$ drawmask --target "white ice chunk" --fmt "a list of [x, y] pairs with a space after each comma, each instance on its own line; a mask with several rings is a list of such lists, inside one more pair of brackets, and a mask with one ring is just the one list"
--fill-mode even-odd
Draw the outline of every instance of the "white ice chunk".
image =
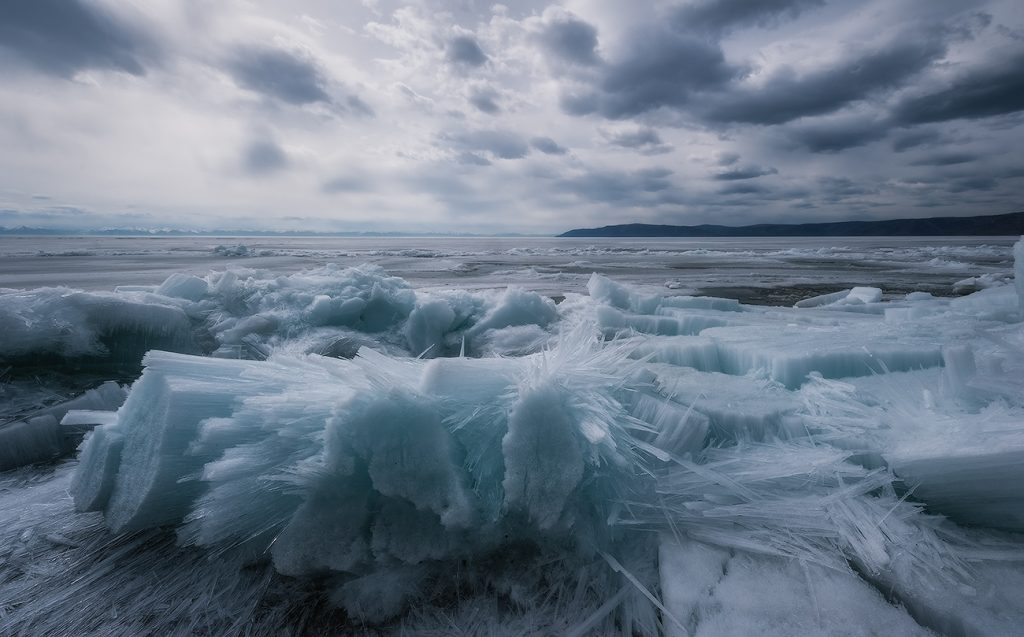
[[573, 433], [574, 423], [568, 411], [567, 397], [552, 387], [537, 387], [523, 392], [509, 417], [508, 431], [502, 440], [502, 450], [505, 461], [505, 477], [502, 485], [505, 492], [505, 505], [515, 510], [521, 510], [542, 529], [550, 528], [558, 523], [570, 495], [584, 476], [584, 458]]
[[161, 285], [156, 288], [155, 293], [161, 295], [169, 297], [185, 299], [192, 301], [199, 301], [208, 293], [208, 285], [207, 281], [198, 277], [182, 273], [174, 273], [167, 278]]
[[766, 437], [787, 437], [804, 432], [790, 432], [786, 417], [796, 411], [800, 405], [793, 393], [776, 383], [768, 380], [741, 376], [732, 376], [719, 373], [702, 373], [691, 369], [660, 365], [651, 365], [657, 379], [656, 385], [661, 394], [683, 405], [689, 405], [709, 419], [711, 435], [718, 441], [729, 441], [739, 439], [762, 439]]
[[817, 372], [827, 378], [855, 377], [890, 371], [900, 371], [941, 365], [941, 348], [935, 340], [920, 335], [885, 330], [886, 323], [868, 320], [833, 326], [785, 326], [774, 329], [764, 328], [758, 330], [734, 327], [712, 328], [702, 333], [716, 342], [723, 372], [738, 375], [760, 370], [790, 388], [800, 387], [810, 372]]
[[117, 362], [136, 364], [147, 349], [162, 348], [188, 352], [197, 349], [192, 338], [191, 323], [184, 310], [163, 297], [93, 292], [79, 292], [62, 288], [43, 288], [30, 291], [0, 293], [0, 332], [5, 336], [0, 342], [0, 358], [17, 359], [50, 355], [65, 357], [94, 356], [115, 356]]
[[871, 287], [855, 287], [850, 289], [813, 297], [799, 301], [794, 306], [798, 308], [809, 308], [840, 305], [850, 305], [876, 303], [882, 299], [882, 289]]

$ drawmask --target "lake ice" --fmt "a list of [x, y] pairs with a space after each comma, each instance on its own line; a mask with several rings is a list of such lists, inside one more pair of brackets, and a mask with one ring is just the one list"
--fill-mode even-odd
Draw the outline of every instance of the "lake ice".
[[1010, 635], [1024, 624], [1024, 244], [1003, 238], [694, 240], [82, 238], [0, 239], [0, 357], [6, 370], [0, 404], [0, 588], [0, 635], [276, 634]]

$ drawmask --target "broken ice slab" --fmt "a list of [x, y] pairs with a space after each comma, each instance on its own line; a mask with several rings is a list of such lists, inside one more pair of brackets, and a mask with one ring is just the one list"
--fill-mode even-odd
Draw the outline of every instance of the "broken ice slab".
[[115, 382], [109, 381], [98, 387], [91, 389], [72, 399], [37, 411], [30, 416], [18, 421], [0, 425], [0, 472], [34, 463], [51, 460], [72, 452], [78, 445], [84, 432], [81, 428], [62, 425], [68, 414], [84, 410], [98, 410], [109, 413], [118, 408], [125, 400], [126, 390]]
[[663, 532], [659, 550], [659, 571], [663, 601], [667, 609], [683, 626], [666, 621], [666, 634], [672, 637], [729, 637], [739, 635], [830, 637], [837, 635], [866, 637], [876, 635], [927, 637], [934, 634], [917, 624], [909, 615], [887, 601], [883, 594], [861, 579], [852, 570], [835, 570], [797, 560], [760, 555], [719, 548], [697, 541]]
[[189, 352], [198, 351], [193, 338], [191, 321], [183, 309], [168, 299], [144, 293], [81, 292], [64, 288], [42, 288], [29, 291], [0, 291], [0, 329], [5, 337], [0, 343], [0, 358], [22, 365], [37, 365], [39, 357], [74, 358], [99, 364], [135, 366], [147, 349], [160, 348]]
[[[710, 328], [701, 331], [700, 336], [670, 336], [637, 338], [629, 342], [633, 344], [632, 357], [655, 363], [663, 363], [710, 372], [720, 372], [731, 375], [764, 374], [792, 390], [801, 386], [812, 371], [826, 378], [854, 377], [934, 367], [942, 365], [942, 348], [939, 340], [918, 335], [908, 331], [903, 333], [874, 319], [859, 319], [839, 324], [769, 324]], [[639, 317], [659, 320], [665, 317]]]
[[690, 367], [701, 371], [712, 372], [722, 371], [716, 342], [709, 338], [698, 336], [683, 336], [661, 337], [652, 336], [634, 339], [630, 341], [632, 348], [630, 356], [637, 359], [642, 359], [651, 363], [660, 363], [682, 367]]
[[84, 410], [70, 410], [59, 423], [62, 434], [65, 438], [77, 438], [80, 442], [85, 433], [98, 426], [115, 424], [117, 420], [116, 411]]
[[57, 420], [50, 415], [45, 415], [0, 425], [0, 471], [5, 471], [29, 464], [55, 459], [64, 453], [63, 440]]
[[680, 312], [670, 315], [631, 314], [606, 306], [599, 306], [597, 310], [597, 322], [606, 336], [611, 337], [621, 333], [637, 332], [648, 334], [669, 336], [682, 335], [695, 335], [708, 328], [726, 326], [734, 323], [713, 314], [688, 313]]
[[[87, 440], [83, 448], [84, 463], [73, 489], [76, 500], [88, 503], [89, 509], [105, 508], [108, 525], [116, 531], [130, 531], [179, 521], [200, 489], [194, 481], [179, 483], [182, 478], [200, 471], [203, 465], [214, 458], [216, 453], [188, 454], [189, 445], [197, 437], [201, 422], [208, 418], [227, 415], [235, 401], [262, 389], [267, 385], [257, 379], [245, 378], [243, 373], [249, 369], [245, 361], [193, 357], [155, 351], [146, 356], [147, 369], [134, 385], [128, 399], [119, 411], [117, 424], [100, 427]], [[103, 494], [109, 494], [109, 502], [103, 502]]]
[[986, 436], [980, 431], [978, 444], [948, 449], [915, 449], [911, 446], [885, 455], [894, 472], [913, 492], [913, 499], [926, 503], [930, 511], [943, 514], [961, 523], [1024, 532], [1024, 424], [1017, 423], [1017, 436], [1000, 435]]
[[653, 364], [648, 367], [656, 376], [656, 386], [662, 395], [680, 404], [689, 406], [709, 418], [711, 438], [720, 442], [741, 439], [761, 440], [767, 437], [788, 437], [805, 434], [802, 429], [793, 432], [786, 417], [801, 406], [798, 397], [777, 383], [767, 379], [723, 374], [661, 364]]
[[700, 296], [676, 296], [644, 295], [630, 287], [614, 281], [602, 275], [594, 273], [589, 280], [587, 286], [590, 296], [603, 304], [639, 314], [654, 314], [661, 308], [703, 309], [730, 312], [740, 312], [744, 309], [736, 299]]
[[869, 287], [854, 287], [854, 288], [808, 298], [797, 302], [794, 307], [799, 308], [809, 308], [829, 306], [867, 304], [880, 302], [883, 293], [879, 288]]
[[691, 407], [660, 396], [636, 391], [630, 411], [631, 415], [650, 425], [654, 434], [653, 444], [657, 448], [679, 456], [698, 453], [704, 447], [710, 424], [708, 417]]
[[711, 328], [701, 333], [716, 342], [722, 372], [739, 375], [762, 370], [773, 379], [792, 389], [798, 388], [811, 372], [817, 372], [826, 378], [856, 377], [892, 371], [905, 371], [942, 365], [941, 346], [937, 339], [897, 330], [878, 320], [869, 319], [841, 323], [836, 325], [781, 325], [773, 328], [729, 327]]

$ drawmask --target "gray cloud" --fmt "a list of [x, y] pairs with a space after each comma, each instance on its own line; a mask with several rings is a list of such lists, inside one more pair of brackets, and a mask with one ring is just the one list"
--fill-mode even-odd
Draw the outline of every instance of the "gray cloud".
[[922, 158], [909, 163], [911, 166], [945, 166], [969, 163], [976, 160], [980, 157], [974, 153], [962, 152], [950, 152]]
[[832, 153], [865, 145], [885, 137], [888, 132], [888, 126], [885, 122], [859, 117], [838, 117], [811, 120], [805, 123], [795, 124], [786, 129], [785, 133], [790, 141], [814, 153]]
[[592, 66], [601, 62], [597, 52], [597, 31], [595, 27], [584, 21], [570, 15], [559, 15], [547, 22], [538, 37], [542, 47], [548, 54], [564, 62], [586, 66]]
[[[329, 91], [332, 87], [332, 82], [315, 59], [303, 53], [266, 45], [244, 45], [234, 48], [227, 62], [227, 70], [238, 85], [246, 89], [285, 103], [298, 106], [320, 103], [349, 114], [364, 116], [373, 116], [373, 109], [354, 93], [333, 97]], [[340, 86], [334, 85], [338, 93], [342, 93]]]
[[475, 38], [467, 35], [461, 35], [453, 38], [448, 43], [446, 52], [447, 58], [452, 63], [458, 65], [472, 67], [479, 67], [487, 63], [488, 57], [483, 51], [477, 42]]
[[643, 154], [652, 155], [671, 152], [672, 147], [664, 143], [656, 130], [649, 127], [638, 127], [640, 128], [614, 131], [602, 131], [602, 134], [609, 143], [616, 146], [632, 149]]
[[766, 191], [766, 187], [751, 183], [731, 183], [720, 188], [718, 192], [724, 195], [744, 195], [761, 193]]
[[468, 99], [470, 103], [480, 111], [489, 114], [496, 114], [500, 112], [501, 108], [496, 101], [498, 96], [497, 92], [491, 87], [473, 89]]
[[464, 165], [485, 166], [491, 166], [492, 162], [479, 154], [467, 151], [462, 151], [456, 158], [456, 162]]
[[720, 181], [728, 181], [747, 180], [769, 175], [777, 174], [777, 169], [770, 167], [763, 167], [755, 165], [750, 165], [741, 168], [737, 168], [715, 174], [713, 178]]
[[918, 73], [944, 54], [946, 45], [935, 37], [922, 40], [899, 39], [886, 46], [863, 55], [843, 60], [835, 65], [800, 75], [790, 68], [784, 68], [775, 72], [758, 88], [741, 88], [726, 92], [709, 103], [704, 109], [704, 117], [715, 122], [738, 122], [760, 124], [777, 124], [808, 116], [832, 113], [853, 102], [864, 99], [875, 92], [900, 86], [909, 78]]
[[530, 141], [530, 145], [537, 150], [545, 154], [554, 155], [563, 155], [567, 153], [568, 149], [560, 145], [551, 138], [549, 137], [533, 137]]
[[949, 83], [931, 90], [917, 91], [899, 101], [893, 108], [894, 119], [901, 124], [914, 124], [961, 119], [976, 119], [1008, 114], [1024, 110], [1024, 51], [1019, 50], [996, 63], [980, 68], [965, 70]]
[[988, 191], [997, 187], [998, 183], [996, 179], [985, 176], [976, 176], [974, 177], [968, 177], [954, 180], [948, 186], [947, 190], [952, 193], [960, 193], [972, 191]]
[[727, 63], [719, 46], [706, 40], [672, 32], [662, 28], [648, 28], [633, 33], [629, 39], [632, 44], [623, 56], [601, 67], [598, 82], [588, 90], [564, 95], [561, 102], [563, 110], [574, 115], [598, 113], [612, 120], [631, 117], [662, 108], [680, 108], [687, 105], [694, 93], [723, 87], [740, 72]]
[[327, 181], [322, 184], [321, 189], [324, 193], [333, 194], [342, 193], [363, 192], [367, 190], [369, 185], [368, 180], [365, 176], [346, 175], [334, 178]]
[[942, 138], [939, 132], [934, 130], [922, 128], [899, 133], [894, 136], [892, 142], [892, 148], [895, 152], [900, 153], [915, 147], [933, 145], [939, 142]]
[[96, 3], [79, 0], [7, 0], [0, 3], [0, 60], [3, 52], [44, 72], [66, 77], [70, 77], [79, 70], [91, 68], [121, 71], [136, 75], [144, 75], [146, 66], [159, 59], [159, 50], [152, 38], [139, 25], [107, 11]]
[[245, 88], [288, 103], [299, 105], [317, 102], [330, 103], [331, 99], [326, 90], [327, 80], [315, 61], [304, 56], [277, 48], [260, 45], [247, 45], [235, 50], [228, 66], [229, 71], [237, 83]]
[[556, 180], [555, 190], [572, 194], [587, 201], [649, 207], [672, 201], [674, 187], [670, 178], [672, 171], [660, 167], [629, 172], [594, 170], [581, 175]]
[[285, 152], [277, 143], [270, 139], [259, 139], [251, 142], [244, 150], [242, 163], [245, 171], [251, 176], [263, 176], [278, 172], [288, 167], [289, 161]]
[[741, 156], [737, 153], [731, 152], [724, 152], [717, 155], [716, 160], [717, 165], [722, 166], [729, 166], [738, 162]]
[[506, 130], [473, 130], [471, 131], [459, 131], [442, 135], [441, 140], [447, 145], [458, 150], [476, 154], [477, 153], [485, 152], [496, 158], [505, 159], [519, 159], [526, 156], [529, 152], [529, 145], [519, 134]]
[[857, 183], [846, 177], [822, 177], [817, 180], [817, 185], [821, 192], [822, 198], [827, 201], [838, 202], [850, 198], [874, 194], [878, 189]]
[[769, 26], [782, 18], [795, 18], [807, 8], [821, 6], [824, 0], [694, 0], [676, 9], [672, 16], [673, 24], [679, 28], [690, 30], [717, 33], [740, 27], [753, 26]]

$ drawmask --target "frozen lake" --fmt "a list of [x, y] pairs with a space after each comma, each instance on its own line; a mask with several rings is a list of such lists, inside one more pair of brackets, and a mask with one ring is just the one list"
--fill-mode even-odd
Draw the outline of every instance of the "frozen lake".
[[1005, 238], [610, 240], [538, 238], [393, 239], [9, 237], [0, 239], [0, 635], [417, 635], [828, 636], [1011, 635], [1024, 625], [1024, 245]]
[[[863, 285], [881, 287], [888, 296], [917, 290], [950, 296], [954, 282], [985, 274], [1003, 275], [1012, 271], [1011, 237], [934, 238], [823, 238], [577, 239], [542, 237], [474, 238], [81, 237], [5, 237], [0, 237], [0, 287], [15, 288], [62, 286], [87, 290], [109, 290], [118, 285], [157, 285], [174, 271], [204, 276], [208, 271], [239, 267], [265, 269], [285, 274], [329, 263], [348, 266], [371, 262], [421, 288], [497, 289], [512, 283], [552, 296], [582, 291], [591, 273], [598, 272], [625, 283], [663, 290], [724, 296], [754, 303], [787, 305], [818, 292]], [[248, 256], [227, 256], [232, 250], [216, 251], [217, 246], [233, 247], [244, 245]]]

